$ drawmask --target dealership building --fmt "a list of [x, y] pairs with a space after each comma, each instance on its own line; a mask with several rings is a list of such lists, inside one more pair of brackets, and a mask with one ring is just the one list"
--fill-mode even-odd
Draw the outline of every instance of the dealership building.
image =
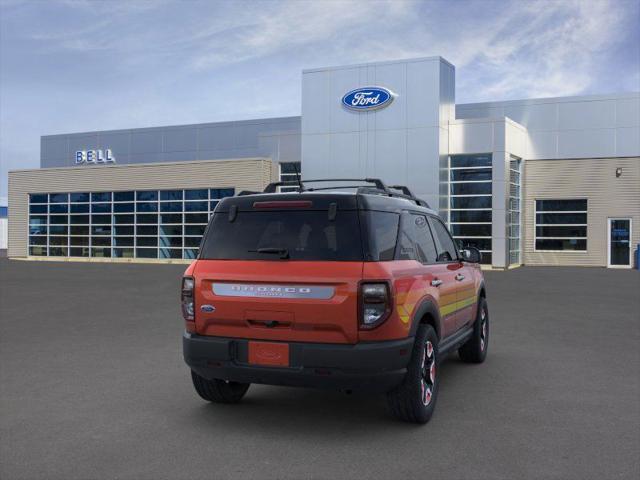
[[205, 226], [220, 199], [247, 190], [260, 191], [271, 181], [293, 182], [298, 168], [304, 178], [379, 178], [389, 185], [406, 185], [447, 221], [454, 237], [483, 251], [483, 263], [501, 270], [521, 265], [563, 265], [630, 267], [640, 238], [640, 92], [604, 95], [455, 104], [455, 67], [441, 57], [424, 58], [303, 70], [301, 116], [215, 123], [62, 134], [41, 137], [40, 168], [9, 172], [9, 258], [187, 262], [196, 257]]

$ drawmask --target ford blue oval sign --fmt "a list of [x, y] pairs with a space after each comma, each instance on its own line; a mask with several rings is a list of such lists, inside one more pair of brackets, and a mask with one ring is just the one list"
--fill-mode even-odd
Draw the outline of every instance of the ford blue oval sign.
[[349, 109], [361, 111], [368, 111], [383, 108], [391, 104], [396, 94], [385, 88], [381, 87], [363, 87], [347, 92], [342, 98], [342, 104]]

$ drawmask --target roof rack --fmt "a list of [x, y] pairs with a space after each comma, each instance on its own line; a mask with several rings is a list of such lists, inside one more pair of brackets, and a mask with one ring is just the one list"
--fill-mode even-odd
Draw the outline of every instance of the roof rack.
[[395, 194], [393, 196], [399, 196], [411, 200], [416, 201], [417, 204], [425, 207], [430, 208], [429, 204], [425, 201], [416, 197], [408, 187], [399, 185], [394, 185], [392, 186], [388, 186], [389, 189], [399, 190], [403, 193], [401, 195]]
[[300, 189], [300, 187], [298, 183], [293, 183], [289, 181], [285, 182], [281, 181], [279, 182], [273, 182], [268, 184], [265, 188], [262, 193], [277, 193], [277, 187], [283, 186], [294, 187]]
[[[338, 178], [336, 179], [320, 179], [298, 180], [298, 182], [275, 182], [271, 183], [265, 188], [263, 193], [276, 193], [278, 187], [283, 186], [297, 188], [298, 192], [305, 192], [351, 188], [355, 188], [357, 193], [362, 194], [376, 194], [405, 199], [410, 200], [423, 207], [430, 208], [427, 202], [416, 197], [408, 187], [399, 185], [387, 186], [382, 180], [375, 178], [366, 178], [362, 179], [352, 178]], [[319, 183], [322, 182], [359, 182], [372, 184], [371, 186], [355, 185], [336, 185], [328, 187], [307, 187], [306, 184], [311, 183]], [[401, 192], [395, 192], [391, 190], [398, 190]]]

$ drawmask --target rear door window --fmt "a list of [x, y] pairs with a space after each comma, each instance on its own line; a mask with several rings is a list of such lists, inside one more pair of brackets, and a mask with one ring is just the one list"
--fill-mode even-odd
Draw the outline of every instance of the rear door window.
[[281, 259], [316, 261], [362, 261], [363, 257], [358, 215], [356, 211], [338, 211], [334, 219], [330, 220], [327, 211], [296, 210], [292, 211], [275, 210], [271, 211], [240, 211], [232, 222], [227, 212], [215, 213], [201, 247], [200, 259], [239, 260], [276, 260]]
[[437, 261], [440, 262], [449, 262], [457, 260], [458, 256], [454, 241], [447, 230], [442, 221], [432, 217], [429, 217], [429, 224], [433, 233], [434, 238], [436, 242], [436, 246], [438, 254]]
[[416, 243], [420, 256], [422, 259], [422, 263], [436, 263], [437, 251], [426, 217], [422, 215], [411, 215], [416, 237]]
[[428, 225], [427, 218], [423, 215], [405, 213], [403, 217], [401, 232], [400, 245], [398, 256], [398, 260], [416, 260], [422, 263], [435, 263], [437, 254], [435, 245]]

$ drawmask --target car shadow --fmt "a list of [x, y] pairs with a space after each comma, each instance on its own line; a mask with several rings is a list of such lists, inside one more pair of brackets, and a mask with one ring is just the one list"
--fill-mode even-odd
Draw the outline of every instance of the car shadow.
[[[202, 403], [185, 412], [190, 419], [200, 425], [209, 425], [214, 432], [226, 427], [256, 432], [280, 433], [290, 435], [309, 433], [310, 429], [319, 437], [334, 437], [337, 431], [349, 427], [349, 436], [370, 434], [380, 432], [382, 428], [406, 432], [408, 424], [394, 419], [388, 411], [384, 394], [348, 393], [326, 390], [258, 385], [252, 385], [240, 404], [231, 405]], [[441, 363], [441, 394], [451, 383], [464, 382], [464, 376], [471, 373], [466, 365], [459, 361], [457, 356], [450, 356]], [[438, 413], [448, 410], [440, 398], [437, 408]], [[465, 367], [469, 373], [465, 374]]]

